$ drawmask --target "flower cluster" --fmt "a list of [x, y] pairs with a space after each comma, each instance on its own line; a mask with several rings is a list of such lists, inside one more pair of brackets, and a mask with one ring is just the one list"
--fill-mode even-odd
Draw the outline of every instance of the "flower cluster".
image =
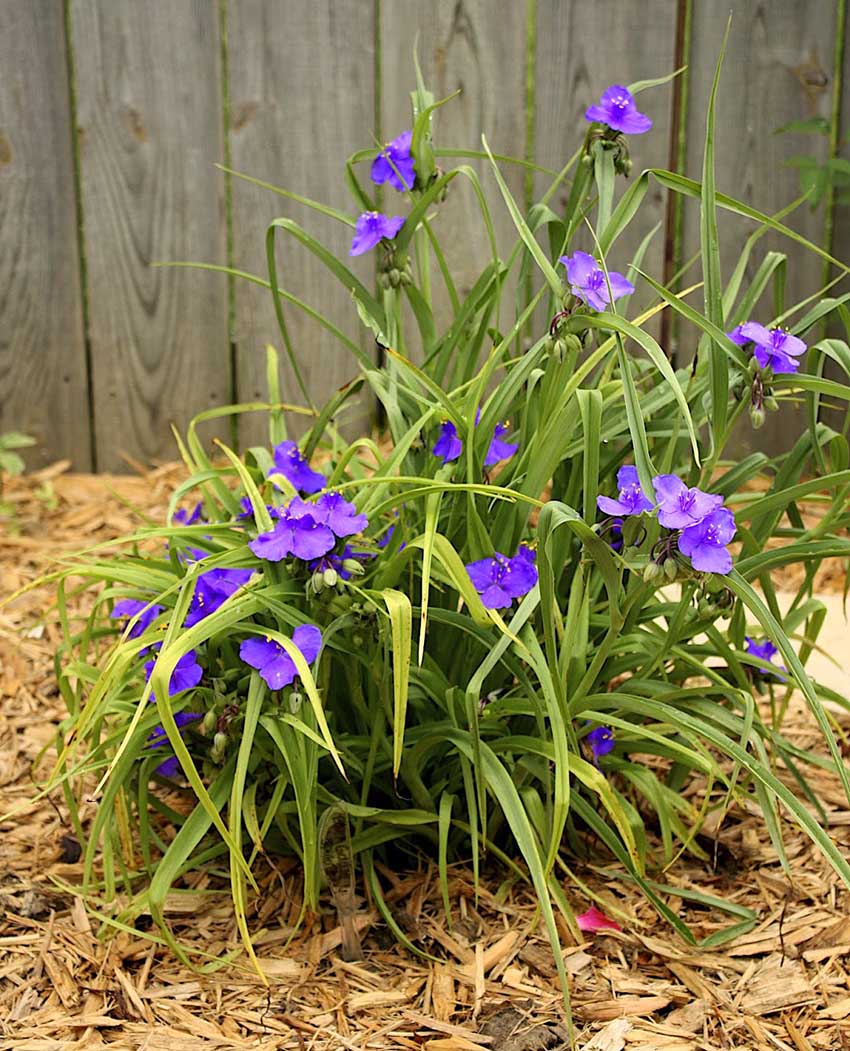
[[[411, 152], [412, 142], [412, 131], [406, 130], [384, 146], [374, 160], [371, 169], [371, 179], [378, 185], [387, 183], [400, 192], [412, 189], [416, 179], [415, 162]], [[390, 242], [395, 238], [405, 221], [403, 216], [391, 217], [376, 211], [361, 213], [356, 222], [354, 238], [349, 252], [351, 256], [361, 255], [375, 247], [383, 240]]]
[[261, 534], [248, 545], [250, 549], [258, 558], [277, 563], [290, 556], [305, 561], [317, 559], [331, 551], [338, 540], [355, 535], [367, 527], [369, 521], [364, 514], [358, 514], [354, 505], [335, 492], [324, 492], [315, 502], [309, 503], [298, 497], [293, 498], [287, 505], [274, 509], [277, 520], [272, 530]]
[[[643, 492], [636, 467], [624, 464], [617, 473], [618, 495], [616, 499], [603, 496], [597, 496], [597, 505], [605, 514], [625, 517], [647, 513], [657, 509], [658, 522], [665, 528], [673, 531], [678, 551], [690, 560], [692, 567], [698, 571], [725, 574], [732, 570], [732, 559], [727, 547], [734, 537], [736, 529], [733, 515], [723, 504], [723, 496], [704, 492], [695, 487], [688, 488], [675, 474], [659, 475], [653, 478], [655, 503]], [[666, 537], [659, 542], [659, 551], [666, 558], [670, 553], [670, 543]]]
[[529, 592], [537, 583], [536, 553], [525, 545], [521, 545], [516, 555], [511, 558], [496, 551], [492, 557], [475, 561], [466, 565], [469, 576], [485, 607], [491, 609], [509, 608], [515, 598], [520, 598]]

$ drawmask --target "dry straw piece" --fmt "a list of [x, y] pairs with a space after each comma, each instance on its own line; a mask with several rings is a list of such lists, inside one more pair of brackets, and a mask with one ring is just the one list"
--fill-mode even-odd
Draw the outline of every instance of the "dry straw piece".
[[[292, 862], [270, 859], [250, 918], [268, 987], [245, 964], [227, 890], [218, 895], [215, 874], [195, 875], [192, 886], [171, 896], [166, 909], [179, 939], [189, 949], [234, 960], [198, 973], [182, 965], [143, 929], [99, 939], [99, 921], [72, 891], [82, 869], [60, 792], [31, 803], [55, 723], [64, 715], [54, 682], [53, 651], [59, 636], [47, 613], [53, 595], [40, 587], [0, 610], [0, 812], [16, 811], [0, 827], [0, 1029], [2, 1045], [20, 1051], [72, 1051], [102, 1047], [153, 1051], [399, 1049], [442, 1051], [555, 1051], [568, 1047], [552, 952], [537, 919], [534, 892], [493, 869], [476, 896], [470, 871], [453, 868], [449, 884], [453, 926], [446, 926], [436, 873], [427, 865], [408, 873], [379, 871], [389, 905], [410, 939], [440, 962], [416, 959], [396, 944], [367, 900], [357, 898], [354, 923], [365, 953], [361, 961], [345, 963], [340, 954], [343, 933], [331, 902], [294, 932], [300, 906], [298, 869]], [[711, 893], [756, 910], [760, 922], [747, 934], [713, 952], [686, 945], [661, 924], [641, 893], [588, 867], [579, 874], [607, 902], [629, 917], [623, 932], [601, 933], [576, 946], [565, 927], [561, 931], [577, 1026], [577, 1046], [588, 1051], [833, 1051], [850, 1047], [850, 988], [846, 966], [850, 951], [850, 895], [810, 841], [790, 824], [784, 829], [793, 877], [786, 877], [757, 815], [733, 809], [718, 828], [706, 827], [710, 863], [681, 858], [663, 878], [676, 887]], [[137, 477], [73, 476], [61, 464], [11, 483], [6, 495], [17, 512], [0, 533], [0, 567], [5, 595], [39, 577], [63, 554], [130, 532], [140, 521], [132, 506], [160, 521], [184, 469], [168, 464]], [[850, 815], [836, 777], [817, 771], [811, 775], [837, 845], [850, 850]], [[670, 902], [700, 938], [728, 924], [727, 918], [682, 898]], [[791, 706], [786, 735], [799, 747], [813, 747], [819, 736], [803, 704]], [[695, 797], [705, 788], [697, 779], [686, 790]], [[834, 571], [823, 586], [842, 583]]]

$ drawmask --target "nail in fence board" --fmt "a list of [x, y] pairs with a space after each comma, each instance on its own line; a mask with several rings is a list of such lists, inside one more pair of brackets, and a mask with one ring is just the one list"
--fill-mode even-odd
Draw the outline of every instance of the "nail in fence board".
[[177, 455], [169, 424], [183, 428], [195, 413], [231, 400], [226, 288], [220, 275], [188, 269], [151, 268], [155, 261], [225, 262], [223, 179], [213, 164], [223, 158], [217, 0], [173, 0], [165, 5], [140, 4], [131, 0], [111, 0], [107, 3], [71, 0], [76, 73], [96, 439], [101, 469], [126, 469], [121, 452], [143, 462]]
[[88, 401], [77, 234], [69, 96], [62, 0], [0, 3], [0, 273], [0, 433], [14, 429], [30, 433], [39, 443], [27, 460], [32, 466], [67, 456], [80, 471], [91, 468]]
[[[372, 143], [374, 119], [374, 5], [352, 0], [291, 0], [285, 5], [269, 0], [241, 0], [228, 6], [228, 42], [231, 110], [230, 139], [234, 169], [355, 215], [359, 212], [345, 186], [345, 161], [351, 153]], [[374, 255], [348, 259], [353, 229], [288, 199], [233, 178], [234, 259], [236, 267], [268, 278], [264, 235], [269, 222], [280, 215], [293, 219], [346, 264], [369, 289], [374, 281]], [[285, 355], [269, 290], [237, 280], [235, 287], [235, 332], [238, 396], [243, 401], [266, 399], [265, 345], [272, 342], [282, 354], [285, 399], [300, 406], [305, 403]], [[335, 324], [371, 356], [375, 354], [374, 337], [364, 329], [349, 292], [315, 255], [282, 230], [277, 235], [278, 283]], [[310, 394], [319, 408], [334, 391], [360, 373], [359, 361], [336, 337], [295, 307], [283, 304], [288, 330]], [[338, 417], [347, 434], [361, 433], [369, 424], [373, 402], [363, 389]], [[244, 417], [239, 426], [242, 446], [268, 442], [265, 419]], [[303, 419], [291, 414], [287, 427], [296, 436], [306, 428]]]

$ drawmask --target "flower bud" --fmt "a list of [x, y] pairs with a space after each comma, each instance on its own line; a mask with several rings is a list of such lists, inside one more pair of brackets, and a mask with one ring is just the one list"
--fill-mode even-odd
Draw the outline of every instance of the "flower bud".
[[226, 734], [222, 732], [217, 732], [214, 737], [210, 754], [213, 761], [217, 763], [221, 761], [228, 744], [228, 738]]
[[763, 408], [756, 406], [752, 406], [749, 413], [752, 427], [755, 429], [759, 429], [764, 425], [766, 418], [766, 414]]
[[360, 576], [365, 573], [365, 569], [359, 560], [351, 558], [345, 558], [342, 563], [342, 567], [345, 571], [353, 576]]
[[751, 376], [755, 376], [760, 371], [760, 367], [758, 362], [755, 357], [750, 359], [747, 371]]
[[406, 269], [400, 273], [400, 282], [402, 286], [408, 286], [412, 284], [413, 278], [410, 272]]
[[770, 412], [776, 412], [779, 408], [779, 402], [774, 396], [768, 396], [764, 398], [763, 407]]
[[701, 618], [705, 619], [712, 615], [714, 608], [712, 603], [706, 598], [700, 598], [697, 609], [698, 614]]
[[339, 579], [339, 575], [336, 569], [332, 567], [328, 567], [323, 571], [322, 576], [323, 582], [326, 587], [331, 588], [335, 587]]
[[291, 714], [296, 714], [300, 708], [303, 700], [303, 696], [298, 690], [293, 690], [290, 694], [288, 703]]
[[653, 561], [647, 564], [644, 571], [643, 578], [646, 583], [651, 584], [658, 584], [664, 577], [665, 573], [660, 564]]
[[325, 584], [324, 579], [324, 573], [320, 570], [316, 570], [311, 576], [307, 585], [308, 596], [311, 592], [314, 596], [320, 594], [324, 588]]
[[385, 272], [381, 272], [378, 276], [378, 283], [382, 289], [388, 290], [391, 286], [389, 275]]
[[673, 558], [667, 558], [663, 564], [663, 573], [667, 580], [671, 582], [675, 581], [678, 574], [678, 566], [676, 560]]
[[217, 721], [217, 715], [214, 709], [210, 709], [205, 714], [201, 726], [202, 732], [206, 735], [212, 732], [216, 725]]
[[388, 271], [388, 278], [390, 286], [394, 288], [400, 287], [401, 279], [401, 272], [396, 268], [394, 267]]

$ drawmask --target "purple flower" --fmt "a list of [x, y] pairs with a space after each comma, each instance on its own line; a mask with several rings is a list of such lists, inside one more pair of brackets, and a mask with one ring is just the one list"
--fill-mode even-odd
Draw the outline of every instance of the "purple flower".
[[498, 423], [496, 427], [485, 457], [484, 466], [492, 466], [504, 460], [509, 459], [514, 456], [518, 449], [518, 443], [509, 443], [502, 440], [504, 435], [508, 433], [509, 427], [507, 423]]
[[150, 626], [153, 621], [163, 612], [164, 607], [141, 600], [127, 598], [116, 601], [111, 614], [111, 618], [132, 617], [140, 613], [137, 622], [129, 629], [128, 638], [136, 638], [143, 634]]
[[414, 160], [411, 154], [412, 131], [407, 130], [388, 143], [373, 161], [370, 174], [374, 183], [381, 184], [388, 182], [398, 191], [402, 191], [412, 189], [415, 179]]
[[[778, 649], [767, 638], [759, 642], [746, 635], [746, 652], [750, 655], [770, 664]], [[757, 678], [768, 678], [773, 677], [784, 683], [787, 679], [777, 671], [770, 673], [759, 668], [749, 668], [750, 673]], [[782, 664], [777, 667], [783, 672], [788, 672]]]
[[186, 627], [190, 627], [217, 610], [224, 602], [249, 580], [252, 573], [251, 569], [231, 569], [215, 568], [201, 574], [196, 581], [192, 600], [184, 622]]
[[[156, 767], [155, 772], [161, 776], [172, 778], [178, 774], [181, 765], [175, 756], [171, 756]], [[155, 749], [170, 743], [165, 730], [161, 725], [156, 725], [149, 737], [149, 749]], [[176, 712], [174, 716], [175, 723], [182, 733], [183, 728], [200, 717], [200, 713], [186, 712]]]
[[684, 528], [678, 539], [678, 547], [680, 552], [691, 560], [692, 567], [698, 571], [726, 574], [732, 570], [732, 558], [726, 546], [734, 537], [736, 528], [733, 514], [728, 508], [719, 507], [708, 514], [697, 524]]
[[619, 85], [611, 85], [602, 95], [599, 104], [590, 106], [585, 113], [585, 120], [603, 123], [615, 130], [628, 134], [641, 134], [649, 131], [652, 126], [652, 120], [638, 111], [633, 97], [626, 87]]
[[190, 513], [187, 509], [179, 509], [174, 512], [172, 522], [184, 525], [192, 525], [201, 522], [206, 521], [202, 516], [203, 506], [201, 502], [198, 502]]
[[[177, 661], [169, 681], [168, 692], [170, 697], [185, 690], [192, 688], [198, 684], [203, 676], [203, 669], [197, 660], [196, 651], [190, 650]], [[156, 664], [156, 658], [145, 663], [144, 667], [146, 678], [149, 681]], [[155, 698], [153, 692], [150, 698]]]
[[624, 546], [623, 531], [623, 518], [617, 517], [609, 520], [610, 524], [609, 529], [610, 534], [609, 545], [613, 551], [618, 552], [622, 551]]
[[769, 330], [757, 322], [745, 322], [726, 334], [732, 341], [742, 346], [749, 342], [754, 344], [753, 354], [761, 368], [771, 367], [775, 374], [797, 372], [800, 364], [797, 359], [808, 349], [804, 341], [777, 327]]
[[696, 525], [723, 504], [723, 496], [705, 493], [695, 487], [689, 489], [676, 475], [668, 474], [652, 478], [659, 511], [658, 520], [662, 526], [672, 529], [681, 529]]
[[368, 517], [364, 514], [358, 514], [353, 503], [344, 499], [338, 492], [327, 492], [322, 494], [314, 504], [301, 502], [307, 513], [320, 523], [329, 527], [337, 537], [344, 538], [363, 531], [368, 525]]
[[[617, 272], [609, 270], [607, 282], [605, 273], [591, 255], [582, 251], [575, 251], [572, 256], [561, 256], [558, 261], [565, 265], [572, 294], [597, 311], [604, 311], [609, 303], [634, 292], [635, 288], [624, 276]], [[610, 282], [610, 298], [608, 286]]]
[[404, 217], [389, 217], [377, 212], [368, 212], [360, 215], [356, 223], [355, 233], [349, 253], [350, 257], [363, 254], [373, 248], [384, 238], [391, 240], [395, 237], [404, 223]]
[[538, 575], [535, 563], [536, 557], [535, 553], [523, 545], [514, 557], [510, 558], [498, 552], [493, 556], [467, 564], [466, 568], [474, 587], [481, 597], [483, 605], [490, 609], [499, 609], [511, 606], [513, 599], [523, 597], [537, 584]]
[[613, 750], [615, 743], [614, 731], [610, 728], [605, 726], [597, 726], [587, 734], [587, 741], [591, 749], [594, 764], [598, 767], [600, 757], [608, 754]]
[[[463, 443], [457, 434], [457, 430], [453, 422], [445, 421], [441, 424], [440, 435], [432, 450], [434, 455], [442, 458], [444, 463], [454, 461], [461, 455], [463, 448]], [[484, 459], [484, 466], [492, 466], [504, 460], [510, 459], [518, 450], [518, 444], [505, 442], [503, 438], [508, 432], [510, 426], [506, 423], [500, 423], [495, 426], [494, 432]], [[480, 420], [480, 408], [476, 411], [475, 426], [477, 427]]]
[[440, 429], [440, 435], [432, 450], [434, 456], [442, 457], [444, 464], [455, 460], [461, 455], [463, 447], [462, 441], [458, 436], [455, 424], [448, 420], [442, 423]]
[[[312, 470], [300, 450], [296, 442], [288, 440], [277, 445], [274, 450], [274, 460], [275, 466], [273, 470], [280, 473], [297, 489], [310, 495], [324, 489], [326, 478], [320, 473]], [[250, 503], [246, 510], [250, 510]]]
[[[246, 663], [260, 672], [261, 676], [271, 689], [276, 690], [292, 683], [298, 674], [295, 664], [282, 645], [267, 637], [252, 637], [243, 641], [240, 646], [240, 658]], [[292, 640], [304, 657], [308, 664], [314, 661], [320, 650], [322, 641], [321, 631], [316, 627], [308, 624], [297, 627], [292, 635]]]
[[624, 465], [617, 472], [618, 498], [614, 499], [603, 496], [597, 496], [597, 507], [606, 514], [617, 516], [624, 516], [637, 515], [643, 512], [653, 510], [654, 505], [643, 492], [640, 484], [637, 468], [632, 465]]
[[291, 555], [303, 560], [308, 560], [320, 557], [332, 549], [336, 541], [334, 534], [330, 527], [307, 513], [290, 513], [289, 508], [279, 510], [278, 518], [272, 530], [261, 534], [248, 545], [251, 551], [260, 558], [269, 561], [278, 562]]

